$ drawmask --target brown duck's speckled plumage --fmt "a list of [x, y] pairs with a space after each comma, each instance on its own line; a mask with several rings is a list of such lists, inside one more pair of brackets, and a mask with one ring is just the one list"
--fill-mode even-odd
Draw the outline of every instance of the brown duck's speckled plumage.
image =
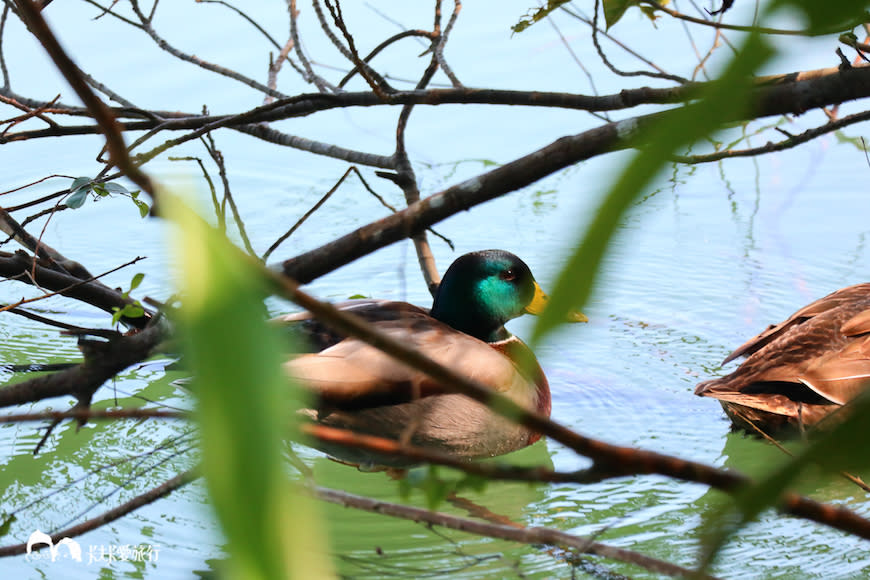
[[841, 289], [802, 308], [782, 323], [771, 326], [738, 348], [726, 358], [723, 364], [742, 356], [747, 357], [737, 370], [724, 377], [703, 382], [696, 387], [695, 394], [718, 399], [735, 426], [749, 430], [757, 427], [770, 434], [786, 430], [820, 428], [835, 421], [842, 407], [870, 387], [870, 282]]

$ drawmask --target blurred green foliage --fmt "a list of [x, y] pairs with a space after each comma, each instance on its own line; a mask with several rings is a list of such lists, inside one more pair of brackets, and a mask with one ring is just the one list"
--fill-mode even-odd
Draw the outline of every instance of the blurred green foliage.
[[178, 317], [187, 362], [193, 374], [202, 444], [202, 467], [213, 506], [227, 538], [230, 560], [227, 578], [263, 579], [288, 578], [328, 578], [333, 575], [325, 533], [312, 501], [288, 476], [282, 445], [294, 415], [290, 383], [281, 371], [285, 340], [267, 325], [263, 300], [268, 293], [259, 264], [244, 255], [228, 239], [173, 196], [164, 194], [161, 198], [166, 215], [174, 222], [177, 234], [172, 246], [182, 258], [178, 268], [182, 303]]

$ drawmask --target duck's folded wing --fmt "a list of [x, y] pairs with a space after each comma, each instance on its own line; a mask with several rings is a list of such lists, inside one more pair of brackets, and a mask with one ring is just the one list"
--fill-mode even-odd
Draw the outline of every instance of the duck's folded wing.
[[[732, 352], [722, 363], [723, 365], [742, 356], [748, 356], [761, 349], [781, 336], [794, 327], [802, 324], [826, 312], [853, 304], [860, 304], [867, 301], [870, 296], [870, 282], [847, 287], [836, 291], [807, 305], [779, 324], [773, 324], [756, 336], [752, 338]], [[860, 320], [856, 320], [856, 326], [866, 326], [870, 321], [870, 312], [866, 312], [866, 316]]]
[[799, 375], [798, 379], [811, 389], [829, 400], [842, 405], [847, 403], [870, 388], [870, 335], [857, 338], [850, 342], [846, 347], [814, 360], [809, 364], [804, 372]]
[[[332, 304], [335, 308], [358, 317], [369, 323], [377, 323], [401, 321], [430, 320], [428, 310], [405, 302], [376, 299], [356, 299]], [[309, 347], [306, 352], [317, 352], [335, 345], [346, 338], [344, 334], [315, 318], [311, 312], [303, 311], [284, 315], [271, 319], [274, 324], [288, 328], [303, 344], [297, 345], [303, 348]]]
[[[756, 394], [759, 398], [755, 405], [751, 396], [741, 403], [759, 408], [762, 399], [779, 393], [793, 400], [808, 400], [796, 386], [802, 385], [832, 404], [844, 405], [863, 392], [870, 390], [870, 334], [861, 334], [857, 336], [844, 336], [845, 332], [838, 332], [834, 336], [830, 332], [822, 337], [825, 341], [809, 340], [812, 336], [787, 337], [770, 348], [780, 347], [776, 357], [768, 357], [763, 350], [750, 356], [744, 364], [728, 376], [700, 383], [694, 392], [699, 395], [710, 396], [727, 401], [738, 402], [741, 397]], [[857, 330], [859, 321], [855, 321], [851, 326]]]
[[853, 316], [843, 324], [840, 330], [843, 335], [852, 337], [853, 336], [859, 336], [865, 334], [870, 334], [870, 309], [865, 309]]
[[[448, 387], [432, 379], [427, 375], [356, 339], [347, 339], [317, 354], [302, 355], [284, 364], [286, 372], [314, 393], [320, 404], [347, 410], [407, 402], [423, 397], [451, 392]], [[496, 391], [507, 392], [522, 398], [532, 398], [534, 390], [509, 359], [483, 342], [449, 328], [439, 325], [432, 329], [425, 330], [396, 327], [381, 329], [404, 344], [418, 350], [437, 362], [468, 378], [475, 380]]]

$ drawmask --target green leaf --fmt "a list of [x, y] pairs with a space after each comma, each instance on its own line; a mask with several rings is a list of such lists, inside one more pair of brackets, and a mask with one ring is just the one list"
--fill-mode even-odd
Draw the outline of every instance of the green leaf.
[[852, 137], [846, 134], [842, 131], [836, 131], [834, 135], [838, 143], [851, 145], [856, 148], [857, 151], [863, 154], [867, 149], [867, 142], [863, 137], [859, 136]]
[[119, 194], [129, 194], [129, 191], [122, 185], [118, 183], [113, 182], [109, 182], [104, 184], [105, 189], [110, 193]]
[[84, 176], [78, 177], [74, 179], [70, 187], [70, 192], [73, 193], [85, 186], [89, 185], [92, 181], [91, 177]]
[[145, 273], [137, 273], [132, 279], [130, 285], [130, 291], [132, 291], [139, 287], [145, 276]]
[[630, 6], [636, 4], [635, 0], [603, 0], [603, 9], [606, 26], [608, 30], [620, 20], [628, 8]]
[[112, 317], [112, 324], [113, 326], [118, 324], [123, 315], [121, 308], [117, 307], [112, 307], [113, 314]]
[[145, 218], [149, 214], [150, 210], [150, 206], [146, 202], [139, 200], [134, 197], [133, 201], [139, 209], [140, 217]]
[[122, 316], [129, 318], [138, 318], [144, 316], [144, 308], [138, 303], [134, 304], [128, 304], [121, 310]]
[[643, 14], [651, 21], [655, 23], [659, 16], [656, 13], [656, 8], [643, 4], [645, 5], [640, 5], [640, 9]]
[[539, 8], [530, 14], [521, 18], [519, 22], [511, 27], [512, 31], [515, 33], [520, 33], [535, 23], [541, 20], [564, 4], [569, 2], [572, 0], [548, 0], [547, 5]]
[[311, 500], [288, 478], [283, 453], [284, 437], [295, 414], [289, 403], [291, 386], [281, 370], [285, 341], [266, 323], [265, 290], [261, 266], [241, 253], [239, 249], [174, 196], [162, 192], [164, 213], [177, 226], [173, 251], [180, 255], [179, 282], [184, 298], [179, 313], [179, 325], [186, 358], [193, 373], [202, 448], [202, 469], [213, 506], [227, 540], [230, 562], [227, 577], [260, 579], [285, 578], [328, 578], [333, 576], [324, 533]]
[[837, 31], [845, 32], [860, 24], [870, 22], [870, 16], [867, 12], [867, 1], [844, 0], [829, 2], [820, 2], [816, 0], [779, 0], [771, 3], [767, 11], [768, 15], [776, 11], [784, 8], [791, 13], [791, 9], [796, 9], [804, 14], [807, 20], [807, 28], [811, 34], [822, 34]]
[[15, 515], [13, 514], [7, 516], [3, 516], [2, 522], [0, 522], [0, 538], [7, 536], [10, 532], [11, 526], [17, 519]]
[[83, 205], [88, 195], [91, 190], [90, 186], [86, 185], [78, 187], [65, 201], [65, 204], [71, 209], [78, 209]]
[[426, 465], [409, 470], [405, 477], [399, 481], [398, 490], [402, 498], [408, 500], [413, 490], [418, 490], [422, 492], [428, 508], [432, 511], [436, 509], [453, 493], [458, 493], [468, 489], [478, 492], [484, 491], [490, 480], [485, 477], [466, 474], [459, 470], [432, 465]]
[[[138, 301], [131, 304], [126, 304], [123, 308], [115, 307], [112, 308], [113, 312], [112, 323], [114, 325], [119, 323], [122, 318], [138, 318], [144, 316], [144, 309]], [[125, 293], [126, 296], [129, 293]]]

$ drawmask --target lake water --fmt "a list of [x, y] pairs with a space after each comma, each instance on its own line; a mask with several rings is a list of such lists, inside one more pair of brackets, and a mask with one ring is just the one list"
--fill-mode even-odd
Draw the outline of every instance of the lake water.
[[[810, 301], [844, 285], [868, 281], [866, 159], [864, 152], [830, 134], [798, 149], [754, 159], [667, 170], [641, 198], [621, 225], [585, 310], [591, 322], [561, 330], [536, 351], [553, 389], [553, 418], [589, 436], [755, 473], [784, 459], [780, 451], [730, 431], [717, 402], [692, 396], [694, 384], [719, 372], [718, 362], [747, 338]], [[0, 425], [0, 509], [16, 517], [1, 543], [22, 543], [33, 530], [52, 531], [90, 518], [197, 464], [196, 431], [182, 423], [147, 421], [58, 427], [36, 458], [31, 454], [43, 428], [31, 423]], [[585, 486], [494, 483], [466, 497], [523, 525], [553, 527], [687, 566], [696, 563], [705, 512], [724, 501], [721, 493], [660, 477], [630, 477]], [[557, 553], [325, 505], [337, 566], [347, 577], [570, 578], [573, 568]], [[441, 270], [463, 252], [496, 246], [520, 254], [546, 289], [630, 153], [597, 158], [435, 226], [456, 244], [455, 253], [435, 238], [431, 242]], [[502, 107], [447, 106], [415, 109], [408, 132], [409, 148], [424, 195], [487, 170], [486, 160], [503, 162], [600, 123], [585, 113]], [[160, 69], [149, 62], [162, 55], [136, 32], [105, 19], [92, 21], [92, 7], [54, 3], [47, 12], [81, 66], [141, 106], [224, 113], [258, 105], [262, 99], [247, 89], [173, 62]], [[148, 545], [158, 552], [151, 563], [0, 560], [9, 577], [81, 577], [183, 578], [213, 569], [223, 556], [222, 541], [199, 481], [110, 525], [77, 538], [88, 554], [119, 545]], [[507, 1], [496, 10], [467, 3], [446, 53], [458, 75], [469, 85], [590, 92], [589, 85], [547, 22], [512, 37], [509, 28], [529, 6]], [[228, 162], [229, 178], [253, 246], [262, 252], [340, 178], [346, 165], [224, 131], [215, 136]], [[45, 228], [45, 241], [98, 273], [141, 255], [149, 259], [107, 278], [109, 284], [126, 287], [135, 272], [147, 273], [138, 296], [169, 297], [172, 255], [159, 220], [142, 220], [129, 200], [111, 198], [56, 215]], [[728, 544], [713, 572], [728, 578], [854, 578], [870, 573], [866, 543], [811, 523], [767, 513]], [[169, 7], [157, 26], [184, 49], [263, 79], [269, 47], [239, 21], [190, 29], [190, 23], [218, 22], [219, 7], [192, 3]], [[308, 289], [319, 297], [338, 300], [356, 294], [429, 303], [411, 245], [403, 241], [317, 280]], [[94, 175], [98, 139], [28, 141], [3, 147], [4, 190], [53, 174]], [[389, 155], [393, 147], [396, 109], [371, 108], [334, 112], [275, 124], [282, 131]], [[272, 257], [289, 258], [384, 215], [385, 211], [353, 178]], [[143, 405], [190, 409], [190, 396], [170, 383], [180, 376], [159, 360], [132, 369], [98, 392], [95, 407]], [[76, 361], [75, 341], [39, 324], [6, 314], [1, 327], [3, 363]], [[33, 96], [71, 93], [18, 28], [11, 27], [5, 49], [16, 91]], [[299, 447], [323, 485], [384, 499], [426, 505], [423, 497], [400, 498], [396, 484], [379, 474], [362, 474]], [[615, 28], [624, 39], [647, 37], [648, 56], [679, 72], [692, 62], [679, 27], [656, 30], [636, 17]], [[870, 517], [870, 502], [859, 488], [835, 479], [802, 491]], [[508, 459], [575, 470], [589, 463], [554, 442], [542, 442]], [[169, 184], [207, 194], [194, 164], [161, 159], [148, 166], [152, 175]], [[109, 324], [107, 316], [66, 300], [51, 299], [33, 308], [77, 325]], [[833, 48], [814, 40], [798, 62], [778, 61], [770, 66], [776, 72], [836, 65]], [[345, 7], [346, 18], [379, 39], [398, 30], [365, 4]], [[414, 78], [428, 60], [408, 63], [403, 50], [389, 50], [377, 63], [393, 75]], [[429, 10], [422, 17], [410, 3], [391, 2], [377, 7], [411, 28], [431, 26]], [[582, 25], [560, 16], [558, 23], [584, 63], [596, 62]], [[285, 35], [283, 3], [273, 1], [250, 9], [278, 39]], [[306, 47], [328, 65], [341, 61], [313, 36], [315, 24], [306, 5], [301, 23]], [[69, 181], [57, 179], [5, 199], [4, 204], [61, 189]], [[397, 207], [404, 203], [395, 188], [364, 169], [367, 180]], [[32, 289], [6, 281], [0, 288], [4, 303], [33, 295]], [[639, 578], [655, 576], [631, 566], [602, 562], [612, 572]], [[603, 94], [621, 88], [621, 80], [602, 74], [594, 80]], [[511, 324], [514, 333], [528, 337], [534, 322], [527, 317]], [[284, 91], [302, 91], [300, 80], [286, 76]], [[295, 308], [277, 300], [269, 303], [275, 314]], [[206, 155], [190, 144], [175, 154]], [[71, 401], [56, 399], [52, 408], [67, 409]], [[465, 516], [461, 509], [445, 504], [443, 510]]]

